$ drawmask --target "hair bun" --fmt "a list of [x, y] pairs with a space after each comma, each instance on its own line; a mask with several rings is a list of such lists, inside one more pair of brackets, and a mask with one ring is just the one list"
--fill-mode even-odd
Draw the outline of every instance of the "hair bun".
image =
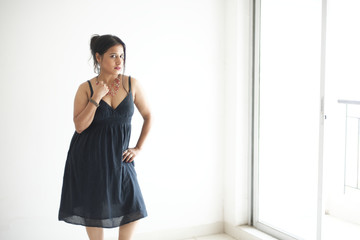
[[98, 38], [99, 40], [100, 35], [96, 34], [92, 36], [91, 39], [90, 44], [90, 48], [93, 54], [95, 54], [94, 49], [95, 51], [95, 45]]

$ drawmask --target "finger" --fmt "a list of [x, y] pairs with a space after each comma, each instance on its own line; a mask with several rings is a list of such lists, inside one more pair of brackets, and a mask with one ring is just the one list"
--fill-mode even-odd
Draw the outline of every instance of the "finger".
[[123, 161], [128, 161], [129, 156], [131, 155], [130, 151], [126, 150], [123, 154]]
[[129, 149], [125, 151], [124, 151], [123, 155], [129, 156], [127, 155], [133, 154]]
[[128, 160], [129, 156], [127, 155], [123, 158], [123, 162], [128, 162]]
[[132, 162], [135, 156], [132, 152], [131, 155], [130, 153], [127, 157], [127, 162]]
[[133, 161], [135, 156], [133, 155], [129, 155], [129, 157], [127, 161], [128, 163]]

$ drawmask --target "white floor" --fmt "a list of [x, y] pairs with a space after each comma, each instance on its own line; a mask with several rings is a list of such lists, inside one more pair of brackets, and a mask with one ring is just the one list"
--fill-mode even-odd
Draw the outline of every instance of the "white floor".
[[235, 240], [235, 239], [225, 234], [218, 234], [216, 235], [206, 236], [193, 238], [187, 239], [184, 240]]
[[325, 240], [342, 240], [340, 239], [349, 240], [359, 240], [360, 238], [360, 225], [350, 223], [346, 222], [334, 217], [329, 216], [325, 216], [323, 219], [323, 230], [322, 239]]
[[[323, 219], [323, 230], [322, 239], [325, 240], [360, 240], [360, 225], [349, 223], [333, 217], [329, 216], [325, 216]], [[187, 239], [183, 240], [235, 240], [235, 239], [225, 234], [216, 234], [218, 235], [205, 236]]]

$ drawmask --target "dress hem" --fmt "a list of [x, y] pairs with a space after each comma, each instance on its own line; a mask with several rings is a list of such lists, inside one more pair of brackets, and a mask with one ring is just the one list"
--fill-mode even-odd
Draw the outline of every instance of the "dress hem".
[[[141, 214], [131, 219], [123, 220], [119, 220], [121, 221], [117, 224], [106, 226], [98, 224], [92, 224], [88, 222], [91, 221], [103, 221], [103, 220], [99, 220], [80, 218], [83, 220], [79, 221], [75, 221], [69, 220], [69, 218], [73, 218], [74, 216], [60, 218], [57, 220], [61, 221], [65, 221], [64, 222], [69, 224], [82, 226], [87, 227], [109, 228], [116, 228], [124, 225], [141, 219], [147, 217], [147, 214]], [[111, 219], [106, 219], [104, 220], [109, 220], [112, 221]], [[123, 217], [117, 217], [120, 218], [125, 218]]]

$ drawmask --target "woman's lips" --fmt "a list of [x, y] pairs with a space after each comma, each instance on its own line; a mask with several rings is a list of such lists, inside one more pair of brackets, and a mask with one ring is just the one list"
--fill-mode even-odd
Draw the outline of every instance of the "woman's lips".
[[120, 70], [122, 68], [120, 67], [115, 67], [116, 70]]

